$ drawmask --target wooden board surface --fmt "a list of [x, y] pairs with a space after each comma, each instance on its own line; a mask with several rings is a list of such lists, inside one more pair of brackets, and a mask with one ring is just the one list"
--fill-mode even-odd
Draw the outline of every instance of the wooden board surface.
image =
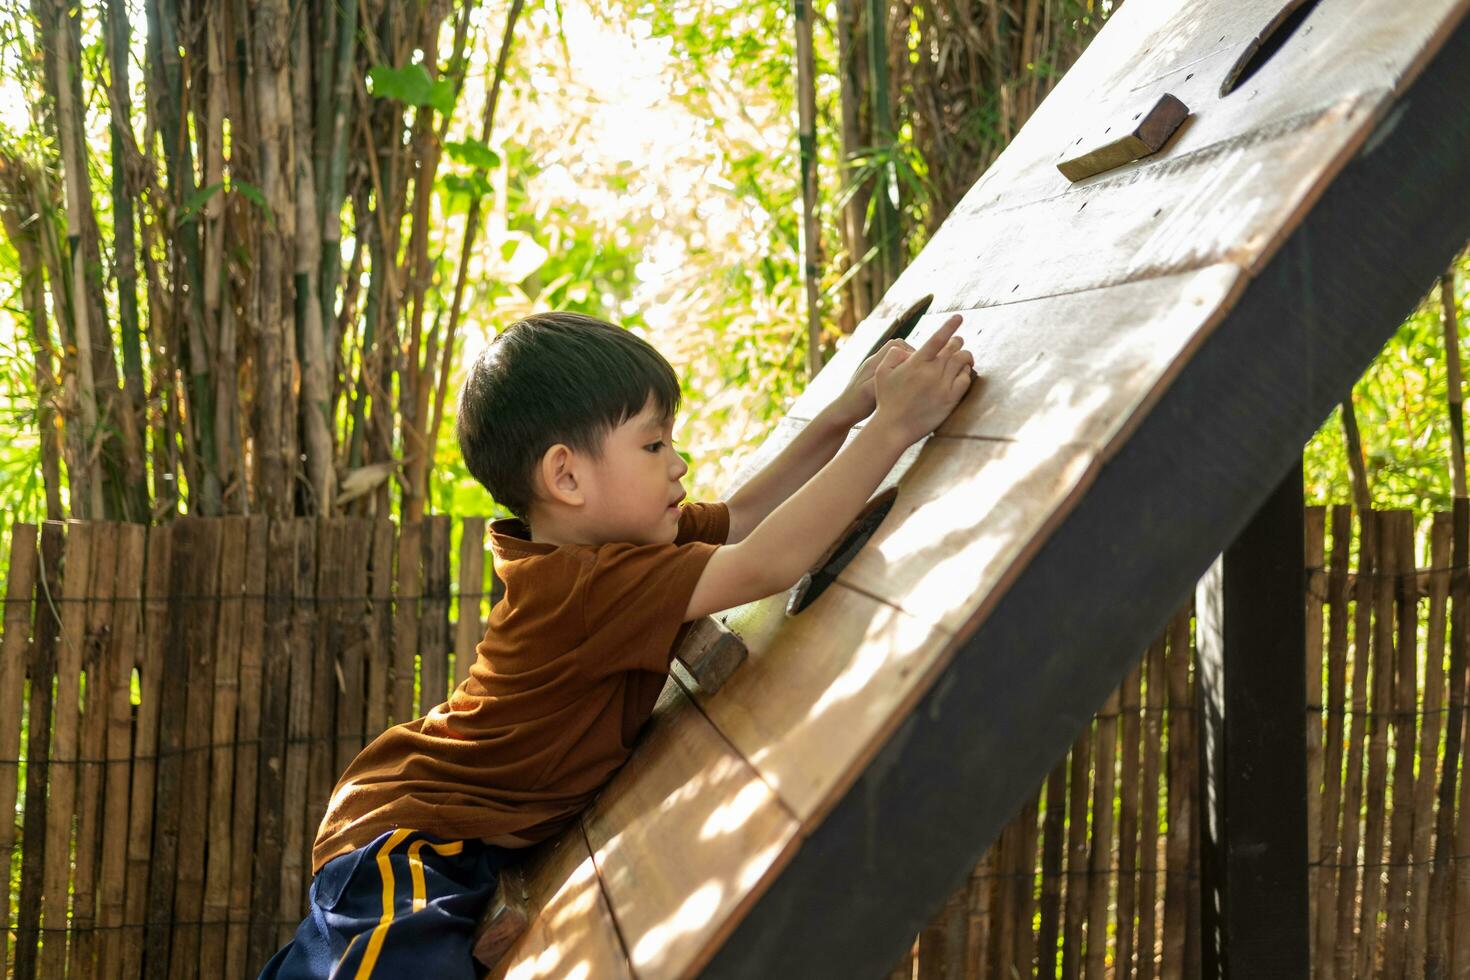
[[[750, 659], [715, 696], [698, 694], [698, 711], [668, 692], [652, 731], [588, 816], [585, 826], [635, 975], [732, 977], [758, 963], [788, 963], [803, 917], [841, 933], [841, 910], [851, 901], [871, 927], [890, 897], [907, 911], [921, 896], [952, 892], [960, 853], [983, 848], [978, 822], [968, 832], [937, 824], [933, 844], [900, 895], [844, 895], [844, 877], [894, 883], [917, 834], [901, 810], [916, 803], [933, 815], [941, 775], [911, 758], [909, 770], [892, 768], [912, 756], [915, 727], [936, 732], [974, 708], [946, 701], [947, 690], [976, 675], [1014, 680], [1024, 630], [1123, 617], [1128, 628], [1176, 606], [1202, 540], [1172, 539], [1151, 529], [1157, 567], [1138, 607], [1093, 611], [1093, 594], [1071, 591], [1055, 600], [1082, 604], [1055, 623], [1001, 616], [1005, 645], [992, 661], [978, 631], [1027, 579], [1062, 527], [1072, 528], [1073, 568], [1052, 564], [1047, 582], [1113, 564], [1139, 570], [1141, 557], [1120, 541], [1075, 558], [1084, 508], [1100, 543], [1109, 524], [1097, 515], [1127, 495], [1119, 489], [1120, 472], [1145, 481], [1139, 433], [1167, 431], [1189, 441], [1193, 365], [1235, 323], [1236, 336], [1291, 306], [1319, 341], [1328, 334], [1298, 244], [1289, 263], [1276, 262], [1343, 170], [1379, 175], [1376, 157], [1411, 112], [1394, 97], [1430, 62], [1463, 17], [1466, 0], [1426, 0], [1424, 4], [1324, 3], [1250, 81], [1223, 98], [1219, 88], [1281, 3], [1159, 3], [1133, 0], [1107, 27], [736, 478], [737, 487], [832, 400], [886, 329], [889, 319], [923, 292], [936, 299], [910, 339], [918, 343], [953, 310], [982, 380], [935, 435], [911, 448], [878, 490], [896, 485], [890, 514], [834, 586], [798, 617], [786, 617], [783, 596], [722, 617], [750, 647]], [[974, 719], [975, 745], [949, 745], [973, 767], [969, 806], [987, 819], [1046, 774], [1052, 743], [1065, 745], [1122, 675], [1111, 659], [1080, 664], [1072, 646], [1038, 648], [1023, 705], [984, 695], [991, 715]], [[1292, 349], [1309, 385], [1266, 391], [1252, 376], [1266, 343], [1234, 354], [1240, 391], [1229, 396], [1299, 424], [1319, 420], [1324, 379], [1358, 371], [1372, 350], [1362, 338], [1387, 331], [1389, 299], [1353, 312], [1358, 333], [1340, 348]], [[1083, 132], [1172, 91], [1194, 114], [1161, 151], [1139, 162], [1072, 184], [1054, 168]], [[1242, 468], [1198, 491], [1200, 535], [1219, 535], [1279, 474], [1244, 461], [1271, 454], [1251, 445], [1269, 437], [1272, 452], [1282, 433], [1239, 424], [1228, 438], [1217, 418], [1198, 417], [1198, 429], [1217, 433], [1219, 459], [1234, 459]], [[731, 807], [742, 790], [761, 804], [740, 827], [753, 840], [726, 855], [685, 845], [698, 820], [680, 810]], [[899, 915], [824, 961], [835, 939], [812, 942], [798, 957], [816, 971], [840, 976], [838, 965], [904, 928]], [[750, 854], [775, 847], [771, 865], [713, 903], [709, 884], [737, 881]], [[713, 759], [742, 759], [731, 784], [700, 786], [699, 796], [679, 789], [710, 772]], [[910, 828], [876, 850], [863, 814]], [[1392, 228], [1390, 218], [1340, 191], [1328, 221], [1355, 209]], [[998, 769], [994, 799], [976, 774], [985, 746]], [[704, 900], [696, 926], [659, 933]], [[1320, 222], [1309, 238], [1325, 263]], [[1089, 680], [1057, 698], [1074, 674]]]

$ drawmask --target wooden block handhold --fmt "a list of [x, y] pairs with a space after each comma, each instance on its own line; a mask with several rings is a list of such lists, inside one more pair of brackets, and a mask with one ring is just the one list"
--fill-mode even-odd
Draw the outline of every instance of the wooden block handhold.
[[703, 617], [691, 627], [676, 657], [698, 684], [703, 691], [711, 694], [717, 691], [746, 659], [748, 650], [741, 638], [713, 617]]
[[473, 954], [476, 960], [487, 968], [492, 968], [510, 949], [527, 928], [529, 923], [528, 898], [522, 864], [518, 861], [501, 868], [495, 893], [482, 918], [474, 941]]
[[1115, 168], [1152, 154], [1162, 147], [1190, 113], [1188, 107], [1172, 94], [1164, 93], [1148, 112], [1139, 114], [1129, 121], [1132, 128], [1120, 135], [1110, 137], [1111, 132], [1123, 130], [1123, 126], [1113, 125], [1103, 134], [1107, 140], [1057, 164], [1062, 174], [1074, 182]]

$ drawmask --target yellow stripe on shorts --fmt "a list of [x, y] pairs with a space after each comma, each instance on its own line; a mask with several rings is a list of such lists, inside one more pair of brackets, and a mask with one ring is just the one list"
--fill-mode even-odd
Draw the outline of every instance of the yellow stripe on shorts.
[[386, 936], [386, 932], [393, 919], [394, 909], [394, 883], [389, 852], [413, 831], [400, 827], [393, 832], [377, 854], [376, 859], [382, 880], [383, 910], [379, 925], [373, 929], [361, 962], [355, 976], [356, 980], [370, 977]]

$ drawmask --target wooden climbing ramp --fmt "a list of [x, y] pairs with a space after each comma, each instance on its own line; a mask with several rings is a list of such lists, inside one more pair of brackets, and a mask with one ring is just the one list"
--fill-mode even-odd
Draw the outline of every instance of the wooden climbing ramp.
[[[885, 482], [892, 507], [833, 584], [797, 613], [778, 595], [719, 616], [749, 647], [749, 659], [713, 694], [676, 671], [635, 754], [572, 831], [532, 852], [526, 873], [531, 925], [492, 974], [507, 977], [853, 977], [882, 975], [1038, 784], [1204, 573], [1299, 458], [1302, 447], [1470, 233], [1470, 26], [1466, 1], [1128, 0], [776, 429], [745, 475], [776, 453], [834, 396], [902, 309], [926, 293], [935, 299], [910, 336], [920, 341], [956, 310], [982, 380], [934, 435], [907, 451]], [[1189, 111], [1173, 129], [1166, 94]]]

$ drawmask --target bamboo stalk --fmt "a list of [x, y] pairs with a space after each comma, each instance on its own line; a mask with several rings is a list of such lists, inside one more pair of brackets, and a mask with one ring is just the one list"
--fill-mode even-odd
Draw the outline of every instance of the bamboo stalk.
[[1141, 789], [1140, 868], [1137, 973], [1138, 980], [1152, 980], [1155, 975], [1155, 945], [1159, 895], [1157, 886], [1161, 864], [1159, 832], [1159, 793], [1161, 722], [1165, 706], [1166, 684], [1165, 642], [1162, 635], [1152, 643], [1146, 655], [1146, 685], [1143, 697], [1143, 743], [1144, 749]]
[[1138, 884], [1138, 815], [1141, 664], [1135, 664], [1126, 676], [1121, 690], [1120, 707], [1122, 725], [1120, 766], [1117, 900], [1115, 910], [1115, 929], [1117, 950], [1114, 962], [1114, 976], [1120, 980], [1128, 980], [1132, 973], [1134, 930]]
[[1055, 977], [1057, 946], [1060, 928], [1063, 870], [1063, 857], [1067, 794], [1066, 789], [1068, 760], [1065, 756], [1051, 771], [1045, 785], [1046, 806], [1044, 811], [1039, 924], [1037, 935], [1037, 972], [1039, 976]]
[[1337, 870], [1335, 866], [1341, 858], [1338, 848], [1343, 775], [1343, 718], [1345, 699], [1348, 615], [1347, 580], [1352, 511], [1347, 505], [1334, 505], [1331, 512], [1332, 548], [1328, 580], [1328, 649], [1327, 698], [1323, 801], [1320, 814], [1319, 849], [1310, 859], [1319, 862], [1313, 871], [1315, 901], [1313, 907], [1316, 928], [1314, 965], [1319, 980], [1332, 980], [1335, 976]]
[[[296, 564], [295, 525], [292, 521], [266, 519], [265, 619], [261, 687], [260, 739], [253, 864], [251, 875], [248, 961], [263, 964], [275, 949], [281, 916], [283, 878], [288, 855], [283, 838], [290, 823], [284, 791], [292, 757], [284, 741], [294, 723], [293, 676], [290, 641]], [[298, 878], [300, 849], [295, 850]]]
[[1398, 526], [1388, 513], [1378, 514], [1381, 575], [1377, 576], [1374, 600], [1374, 641], [1369, 728], [1368, 771], [1365, 796], [1366, 810], [1363, 840], [1364, 873], [1359, 916], [1359, 940], [1355, 958], [1356, 976], [1363, 976], [1373, 971], [1378, 960], [1378, 939], [1377, 916], [1382, 900], [1387, 770], [1387, 723], [1393, 696], [1394, 635], [1393, 582], [1399, 568]]
[[470, 668], [477, 656], [477, 646], [484, 634], [484, 626], [480, 615], [481, 593], [483, 589], [485, 553], [485, 517], [466, 517], [461, 523], [459, 595], [457, 602], [457, 616], [454, 647], [455, 668], [452, 686], [457, 687], [469, 678]]
[[1385, 904], [1384, 967], [1395, 976], [1402, 974], [1407, 922], [1408, 863], [1413, 834], [1415, 786], [1414, 770], [1417, 728], [1416, 714], [1418, 691], [1417, 600], [1404, 585], [1415, 569], [1413, 513], [1409, 511], [1396, 511], [1393, 515], [1400, 573], [1395, 579], [1398, 620], [1394, 690], [1394, 712], [1391, 718], [1394, 740], [1392, 815], [1389, 827], [1389, 865]]
[[1002, 973], [1010, 975], [1029, 975], [1033, 974], [1034, 946], [1033, 923], [1038, 834], [1038, 819], [1041, 788], [1040, 786], [1023, 807], [1019, 820], [1019, 833], [1013, 892], [1015, 896], [1013, 920], [1015, 937], [1013, 954], [1010, 963], [1002, 963]]
[[[1354, 951], [1356, 946], [1355, 916], [1360, 878], [1359, 851], [1362, 832], [1363, 770], [1368, 678], [1373, 657], [1372, 604], [1365, 595], [1355, 600], [1352, 657], [1351, 721], [1349, 731], [1337, 893], [1336, 945], [1334, 972], [1338, 978], [1355, 977]], [[1366, 576], [1379, 572], [1378, 543], [1379, 523], [1374, 512], [1359, 509], [1359, 575]]]
[[1429, 878], [1435, 809], [1434, 791], [1437, 784], [1438, 753], [1443, 715], [1445, 676], [1445, 635], [1452, 525], [1449, 513], [1436, 513], [1433, 517], [1430, 538], [1429, 565], [1435, 571], [1431, 573], [1424, 676], [1423, 729], [1420, 743], [1419, 772], [1413, 801], [1414, 825], [1412, 846], [1408, 860], [1413, 869], [1410, 885], [1409, 932], [1406, 954], [1406, 978], [1419, 980], [1425, 976], [1429, 912]]
[[795, 28], [799, 158], [802, 213], [801, 255], [806, 304], [807, 338], [807, 377], [813, 379], [822, 367], [820, 292], [819, 288], [822, 253], [818, 215], [817, 148], [815, 125], [816, 107], [811, 16], [808, 0], [793, 0]]
[[1063, 980], [1074, 980], [1081, 975], [1084, 930], [1087, 905], [1086, 884], [1089, 777], [1091, 746], [1091, 723], [1085, 727], [1072, 748], [1069, 775], [1067, 859], [1066, 864], [1062, 963], [1061, 974]]
[[1168, 743], [1166, 871], [1163, 928], [1163, 953], [1160, 975], [1164, 980], [1179, 980], [1186, 975], [1184, 960], [1188, 938], [1189, 898], [1187, 869], [1190, 865], [1191, 826], [1196, 818], [1188, 773], [1195, 764], [1195, 741], [1192, 736], [1196, 721], [1190, 706], [1189, 613], [1187, 609], [1177, 614], [1170, 623], [1167, 658], [1168, 720]]
[[[224, 975], [231, 980], [242, 980], [256, 961], [247, 962], [248, 930], [251, 913], [251, 889], [256, 849], [263, 841], [264, 833], [257, 834], [257, 805], [266, 795], [258, 783], [262, 736], [262, 692], [264, 687], [263, 644], [265, 625], [265, 596], [268, 586], [267, 572], [268, 522], [262, 515], [245, 518], [243, 555], [244, 579], [240, 605], [239, 695], [234, 736], [234, 801], [230, 829], [232, 859], [229, 880]], [[279, 733], [281, 715], [272, 716]]]
[[1115, 790], [1116, 750], [1120, 691], [1114, 690], [1105, 702], [1097, 719], [1094, 744], [1095, 760], [1095, 773], [1093, 790], [1091, 843], [1088, 867], [1088, 931], [1084, 975], [1090, 980], [1103, 980], [1108, 945], [1107, 928], [1111, 869], [1113, 862], [1113, 806]]
[[[1307, 567], [1305, 666], [1306, 685], [1307, 841], [1309, 889], [1320, 875], [1320, 869], [1312, 866], [1320, 853], [1323, 770], [1322, 690], [1323, 656], [1323, 602], [1326, 574], [1321, 568], [1323, 562], [1326, 511], [1324, 507], [1307, 507], [1304, 514], [1305, 548], [1304, 556]], [[1315, 945], [1315, 935], [1309, 927], [1309, 949]], [[1308, 963], [1315, 962], [1315, 956], [1308, 955]]]
[[1450, 269], [1440, 277], [1440, 292], [1447, 372], [1447, 396], [1450, 425], [1451, 444], [1450, 465], [1454, 496], [1466, 497], [1468, 493], [1465, 470], [1463, 407], [1463, 390], [1460, 361], [1458, 317], [1455, 268], [1452, 264]]
[[[16, 522], [12, 526], [9, 542], [5, 598], [3, 609], [4, 631], [0, 639], [0, 814], [15, 814], [17, 801], [21, 736], [22, 707], [26, 677], [26, 654], [32, 638], [30, 611], [38, 573], [38, 530], [36, 525]], [[0, 879], [0, 921], [6, 925], [0, 929], [0, 963], [9, 962], [9, 948], [12, 876], [9, 872], [16, 846], [16, 820], [0, 818], [0, 866], [8, 870]]]

